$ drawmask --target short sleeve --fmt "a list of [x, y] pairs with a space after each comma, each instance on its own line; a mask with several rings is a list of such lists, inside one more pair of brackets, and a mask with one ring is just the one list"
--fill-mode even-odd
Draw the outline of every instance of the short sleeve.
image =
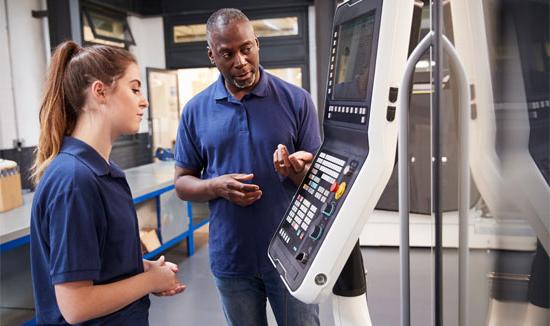
[[100, 195], [93, 187], [74, 188], [57, 195], [48, 207], [49, 224], [50, 264], [50, 274], [53, 284], [57, 284], [76, 281], [95, 280], [99, 278], [101, 267], [101, 250], [106, 229], [106, 219]]
[[174, 157], [176, 162], [176, 165], [180, 167], [187, 168], [199, 171], [202, 170], [203, 164], [201, 157], [195, 143], [196, 139], [192, 137], [192, 132], [188, 128], [190, 116], [189, 112], [190, 108], [186, 106], [183, 111], [179, 124], [176, 141]]
[[321, 145], [320, 133], [319, 124], [314, 104], [309, 93], [305, 92], [303, 108], [300, 118], [300, 127], [298, 133], [298, 137], [296, 146], [296, 150], [301, 150], [309, 152], [315, 154]]

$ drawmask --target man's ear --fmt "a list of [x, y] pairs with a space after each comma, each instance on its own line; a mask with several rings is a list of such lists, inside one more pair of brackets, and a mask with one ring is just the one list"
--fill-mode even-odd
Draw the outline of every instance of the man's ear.
[[210, 46], [207, 47], [207, 52], [210, 62], [215, 65], [214, 57], [213, 56], [213, 52]]
[[260, 43], [258, 38], [256, 36], [256, 39], [255, 39], [258, 49], [260, 49]]
[[92, 83], [91, 88], [91, 92], [92, 98], [94, 98], [97, 102], [101, 103], [105, 103], [106, 99], [106, 92], [107, 88], [105, 84], [101, 81], [97, 80]]

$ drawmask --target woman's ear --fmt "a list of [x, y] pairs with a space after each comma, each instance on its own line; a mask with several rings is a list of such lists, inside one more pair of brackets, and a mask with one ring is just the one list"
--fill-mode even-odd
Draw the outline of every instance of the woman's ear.
[[91, 88], [91, 95], [93, 99], [99, 103], [104, 104], [106, 101], [106, 95], [105, 97], [106, 91], [106, 85], [101, 81], [97, 80], [92, 83]]

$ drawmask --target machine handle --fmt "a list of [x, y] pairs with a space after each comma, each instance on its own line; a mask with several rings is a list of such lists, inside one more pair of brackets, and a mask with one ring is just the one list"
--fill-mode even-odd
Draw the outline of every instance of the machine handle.
[[398, 95], [398, 120], [399, 126], [398, 137], [398, 194], [400, 222], [400, 285], [401, 303], [400, 308], [401, 314], [400, 318], [401, 326], [410, 326], [410, 271], [409, 216], [409, 185], [408, 156], [408, 135], [409, 103], [409, 93], [410, 85], [416, 64], [423, 54], [430, 46], [433, 38], [434, 32], [430, 31], [419, 43], [408, 58], [400, 86], [400, 91]]
[[469, 250], [468, 235], [470, 196], [469, 144], [470, 95], [470, 89], [468, 79], [463, 65], [456, 50], [448, 38], [443, 35], [442, 40], [443, 49], [448, 55], [450, 64], [456, 74], [457, 82], [459, 89], [459, 144], [459, 169], [458, 173], [459, 185], [459, 281], [459, 326], [464, 326], [468, 325], [469, 310], [467, 303], [468, 294]]
[[[410, 254], [409, 231], [409, 195], [408, 144], [409, 101], [409, 91], [413, 73], [417, 62], [423, 54], [432, 44], [435, 32], [430, 31], [420, 42], [411, 54], [407, 62], [401, 83], [398, 104], [399, 135], [398, 148], [398, 184], [400, 227], [400, 286], [401, 302], [400, 309], [401, 315], [400, 326], [410, 326]], [[442, 36], [443, 48], [448, 54], [452, 65], [457, 75], [457, 84], [460, 88], [459, 93], [460, 126], [459, 163], [459, 326], [467, 326], [468, 318], [468, 309], [467, 305], [468, 291], [468, 272], [469, 268], [468, 251], [468, 216], [470, 192], [470, 185], [468, 143], [469, 136], [468, 132], [469, 116], [470, 89], [465, 70], [454, 47], [446, 37]]]

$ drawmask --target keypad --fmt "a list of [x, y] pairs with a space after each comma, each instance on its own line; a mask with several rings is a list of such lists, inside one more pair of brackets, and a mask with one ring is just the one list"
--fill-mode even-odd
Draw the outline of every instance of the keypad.
[[[329, 191], [330, 185], [336, 181], [343, 172], [346, 161], [342, 159], [324, 152], [320, 152], [318, 158], [314, 163], [301, 189], [293, 203], [286, 217], [289, 227], [280, 229], [279, 234], [284, 241], [288, 244], [294, 237], [299, 241], [303, 240], [316, 217], [321, 214], [320, 209], [327, 200], [331, 192]], [[288, 233], [293, 232], [292, 236]]]

